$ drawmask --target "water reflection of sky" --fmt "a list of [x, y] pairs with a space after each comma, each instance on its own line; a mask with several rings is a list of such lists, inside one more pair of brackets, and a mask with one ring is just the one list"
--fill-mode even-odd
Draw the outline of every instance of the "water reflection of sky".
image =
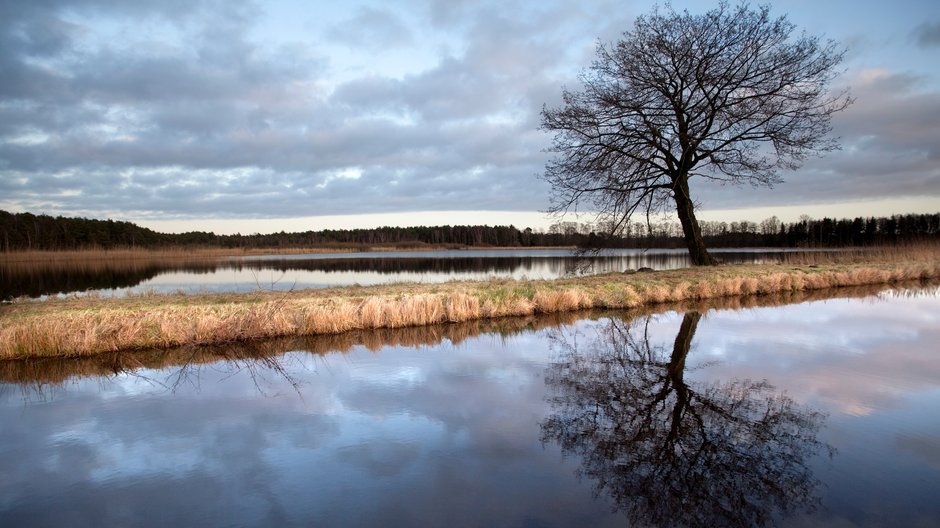
[[[570, 274], [618, 272], [648, 266], [658, 269], [672, 269], [688, 265], [687, 252], [674, 250], [657, 250], [649, 254], [638, 250], [609, 250], [603, 254], [583, 261], [573, 258], [570, 250], [504, 250], [500, 251], [466, 251], [367, 253], [344, 255], [297, 255], [246, 257], [204, 272], [179, 271], [167, 270], [132, 287], [107, 291], [118, 295], [143, 291], [172, 292], [177, 290], [218, 292], [318, 288], [358, 285], [362, 286], [398, 283], [437, 283], [455, 280], [484, 280], [492, 277], [536, 280], [560, 278]], [[257, 268], [232, 267], [242, 262], [249, 263]], [[401, 269], [389, 263], [398, 261]], [[749, 255], [745, 257], [748, 261], [756, 260]], [[324, 265], [329, 269], [317, 269]]]
[[[292, 351], [280, 362], [299, 385], [297, 390], [274, 371], [223, 363], [137, 372], [98, 379], [77, 379], [55, 388], [0, 385], [0, 525], [254, 525], [522, 525], [624, 525], [604, 496], [592, 497], [593, 482], [575, 477], [581, 461], [540, 440], [539, 425], [550, 412], [545, 383], [546, 369], [559, 358], [553, 330], [501, 336], [490, 334], [464, 340], [417, 347], [387, 346], [374, 352], [360, 346], [345, 354], [313, 355]], [[824, 482], [823, 506], [813, 517], [793, 516], [781, 524], [859, 526], [940, 522], [940, 509], [931, 494], [940, 488], [940, 361], [935, 349], [940, 336], [940, 298], [933, 296], [827, 300], [780, 307], [708, 312], [697, 327], [687, 365], [689, 383], [764, 378], [798, 403], [829, 414], [819, 435], [837, 450], [832, 460], [822, 456], [811, 463], [817, 478]], [[655, 343], [671, 348], [682, 315], [669, 313], [652, 317], [649, 328]], [[604, 319], [562, 328], [560, 334], [585, 342], [604, 328]]]
[[200, 291], [219, 292], [266, 290], [286, 290], [358, 285], [362, 286], [398, 283], [438, 283], [450, 280], [479, 280], [497, 276], [519, 280], [530, 279], [534, 280], [557, 278], [564, 275], [564, 270], [546, 265], [542, 267], [521, 267], [505, 272], [450, 272], [446, 273], [426, 272], [398, 272], [394, 273], [359, 271], [336, 272], [308, 270], [292, 270], [284, 272], [269, 270], [222, 270], [206, 275], [178, 272], [168, 272], [147, 280], [132, 288], [116, 290], [121, 293], [152, 290], [160, 292], [170, 292], [181, 289], [188, 292]]
[[774, 308], [769, 315], [764, 309], [732, 312], [711, 312], [695, 338], [700, 356], [717, 359], [722, 363], [708, 370], [710, 375], [729, 377], [768, 377], [768, 368], [773, 368], [775, 385], [846, 414], [861, 415], [897, 407], [906, 396], [935, 388], [940, 380], [940, 360], [927, 350], [940, 341], [940, 307], [935, 296], [900, 300], [883, 296], [864, 299], [837, 299]]
[[[690, 266], [687, 251], [666, 249], [639, 250], [623, 249], [604, 250], [587, 258], [576, 257], [573, 250], [461, 250], [449, 251], [276, 255], [182, 261], [173, 260], [95, 261], [52, 261], [20, 265], [0, 266], [0, 298], [41, 297], [50, 295], [95, 293], [107, 296], [151, 292], [230, 292], [262, 289], [279, 290], [398, 283], [437, 283], [455, 280], [484, 280], [493, 277], [520, 279], [551, 279], [577, 274], [619, 272], [646, 267], [661, 270]], [[796, 250], [716, 249], [715, 256], [729, 263], [779, 261]]]
[[715, 359], [719, 361], [701, 374], [723, 378], [766, 378], [793, 397], [829, 412], [825, 436], [839, 451], [831, 464], [820, 464], [816, 471], [827, 483], [827, 494], [823, 502], [831, 509], [829, 522], [851, 525], [913, 525], [916, 519], [931, 526], [940, 521], [940, 509], [935, 496], [940, 487], [940, 357], [935, 353], [940, 339], [940, 304], [936, 296], [900, 300], [885, 296], [860, 300], [836, 299], [764, 310], [711, 313], [696, 338], [700, 360]]

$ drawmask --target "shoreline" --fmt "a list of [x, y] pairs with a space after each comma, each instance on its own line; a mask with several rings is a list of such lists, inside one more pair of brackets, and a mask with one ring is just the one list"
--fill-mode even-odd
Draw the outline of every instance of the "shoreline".
[[239, 294], [143, 295], [120, 298], [76, 298], [19, 303], [0, 307], [0, 359], [88, 356], [111, 352], [222, 344], [268, 338], [336, 334], [367, 329], [412, 327], [506, 317], [557, 313], [588, 309], [630, 309], [666, 303], [805, 292], [838, 287], [883, 284], [888, 285], [940, 278], [940, 260], [933, 251], [914, 258], [882, 258], [850, 263], [729, 265], [642, 273], [619, 273], [550, 280], [521, 280], [501, 279], [433, 284], [402, 284], [279, 292], [259, 291]]
[[88, 249], [66, 250], [44, 250], [0, 251], [0, 264], [30, 262], [42, 262], [68, 260], [136, 260], [219, 259], [250, 256], [270, 256], [304, 254], [321, 255], [364, 253], [421, 252], [457, 250], [463, 251], [559, 250], [576, 250], [577, 246], [463, 246], [450, 244], [432, 245], [418, 245], [387, 246], [379, 245], [358, 245], [330, 247], [294, 248], [253, 248], [171, 247], [159, 249], [141, 248]]

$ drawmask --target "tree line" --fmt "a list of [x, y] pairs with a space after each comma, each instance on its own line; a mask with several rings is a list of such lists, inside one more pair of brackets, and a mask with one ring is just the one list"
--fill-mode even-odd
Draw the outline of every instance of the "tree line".
[[[814, 219], [804, 216], [795, 222], [785, 223], [773, 216], [759, 223], [748, 221], [732, 222], [700, 221], [702, 237], [708, 247], [839, 247], [879, 245], [928, 240], [940, 237], [940, 213], [934, 214], [908, 214], [885, 217], [861, 217], [837, 219], [830, 218]], [[682, 227], [676, 222], [658, 223], [628, 223], [620, 235], [604, 237], [597, 235], [585, 245], [593, 247], [635, 247], [642, 248], [665, 247], [680, 248], [686, 245]]]
[[[616, 235], [607, 234], [608, 230], [590, 223], [558, 222], [546, 230], [520, 229], [513, 226], [461, 225], [398, 227], [382, 227], [370, 229], [330, 229], [315, 231], [223, 235], [202, 231], [194, 231], [176, 234], [162, 233], [125, 221], [103, 220], [0, 211], [0, 251], [138, 248], [156, 249], [178, 247], [245, 248], [257, 249], [272, 248], [401, 246], [427, 245], [461, 247], [545, 247], [576, 246], [590, 248], [616, 248], [685, 247], [682, 227], [675, 222], [626, 224]], [[710, 247], [833, 247], [875, 245], [937, 238], [940, 234], [940, 213], [895, 215], [890, 217], [859, 217], [852, 219], [813, 219], [806, 217], [789, 224], [772, 217], [760, 222], [701, 222], [702, 236]]]

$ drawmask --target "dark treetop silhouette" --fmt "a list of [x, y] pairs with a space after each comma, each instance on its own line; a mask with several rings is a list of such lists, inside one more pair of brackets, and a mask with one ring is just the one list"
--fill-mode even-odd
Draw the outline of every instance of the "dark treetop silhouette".
[[543, 177], [552, 185], [552, 211], [561, 213], [577, 208], [584, 200], [608, 222], [611, 233], [616, 233], [635, 211], [651, 214], [675, 206], [692, 260], [697, 266], [715, 263], [704, 246], [688, 181], [695, 176], [736, 184], [769, 185], [779, 182], [778, 168], [796, 169], [807, 156], [838, 148], [836, 142], [828, 138], [831, 115], [852, 102], [846, 91], [830, 94], [829, 86], [844, 55], [834, 42], [803, 35], [793, 38], [794, 26], [784, 17], [772, 19], [767, 6], [752, 10], [746, 3], [733, 8], [724, 3], [701, 16], [667, 10], [638, 17], [632, 29], [613, 45], [599, 45], [594, 63], [582, 75], [583, 91], [564, 90], [562, 107], [542, 109], [542, 129], [554, 133], [553, 152], [557, 154], [547, 165]]
[[[374, 245], [394, 245], [404, 249], [425, 244], [436, 245], [515, 247], [558, 246], [647, 248], [680, 247], [682, 240], [671, 222], [649, 224], [645, 233], [637, 229], [625, 229], [616, 236], [609, 236], [598, 227], [586, 223], [560, 222], [543, 232], [509, 226], [448, 226], [382, 227], [371, 229], [334, 230], [242, 235], [225, 235], [203, 232], [169, 234], [156, 232], [130, 223], [0, 211], [0, 253], [28, 250], [110, 249], [132, 247], [153, 249], [183, 247], [244, 248], [289, 248], [330, 247], [354, 251]], [[756, 247], [834, 246], [880, 244], [940, 237], [940, 213], [896, 215], [878, 218], [808, 219], [785, 224], [772, 216], [759, 224], [745, 220], [738, 222], [701, 222], [701, 233], [710, 247]]]
[[553, 391], [553, 414], [542, 423], [542, 440], [557, 442], [565, 454], [582, 458], [581, 475], [594, 480], [597, 495], [606, 493], [633, 524], [644, 526], [758, 526], [768, 524], [774, 517], [816, 508], [818, 483], [807, 466], [806, 459], [822, 451], [831, 454], [831, 448], [815, 438], [824, 416], [802, 407], [764, 381], [737, 380], [721, 383], [687, 383], [684, 377], [686, 360], [701, 313], [686, 313], [671, 351], [651, 343], [648, 334], [649, 318], [626, 323], [612, 318], [598, 331], [597, 338], [585, 344], [582, 336], [567, 336], [560, 332], [553, 337], [561, 360], [549, 367], [546, 380]]

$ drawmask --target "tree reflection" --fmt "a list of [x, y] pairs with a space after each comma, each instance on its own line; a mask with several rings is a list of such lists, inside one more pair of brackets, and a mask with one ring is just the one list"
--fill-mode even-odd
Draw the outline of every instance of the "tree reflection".
[[611, 319], [587, 345], [578, 342], [579, 336], [556, 334], [555, 341], [562, 356], [549, 369], [546, 382], [554, 393], [551, 399], [554, 413], [542, 423], [542, 440], [558, 442], [564, 453], [582, 457], [581, 474], [595, 481], [595, 493], [610, 495], [617, 509], [624, 512], [633, 524], [659, 526], [755, 526], [767, 524], [773, 517], [816, 508], [818, 483], [805, 462], [820, 451], [831, 455], [832, 448], [815, 438], [825, 416], [799, 405], [765, 381], [738, 380], [710, 383], [685, 380], [686, 360], [701, 313], [692, 312], [685, 314], [672, 348], [651, 343], [649, 329], [650, 317], [628, 323]]

